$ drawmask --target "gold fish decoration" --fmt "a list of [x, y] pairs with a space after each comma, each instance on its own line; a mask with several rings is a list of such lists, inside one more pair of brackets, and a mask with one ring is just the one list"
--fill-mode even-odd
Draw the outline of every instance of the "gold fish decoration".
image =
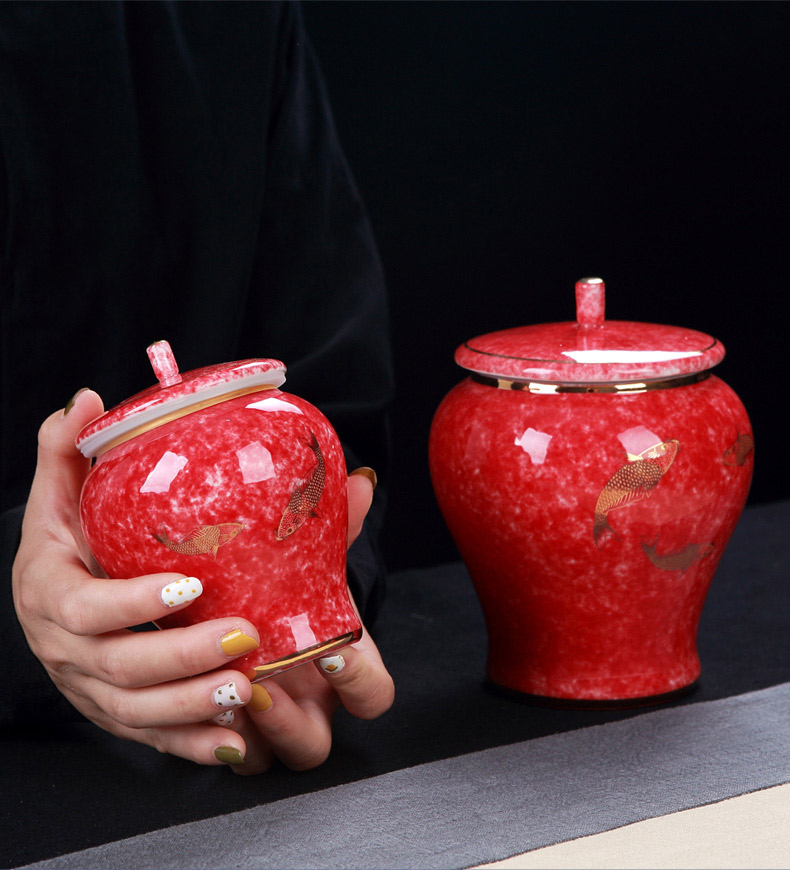
[[649, 497], [656, 486], [669, 469], [679, 450], [679, 442], [675, 439], [654, 445], [636, 456], [628, 455], [628, 463], [620, 467], [604, 486], [597, 500], [594, 513], [593, 537], [596, 547], [600, 549], [602, 535], [609, 533], [619, 536], [609, 524], [607, 515], [610, 511], [621, 508]]
[[276, 535], [276, 540], [281, 541], [290, 536], [300, 528], [308, 517], [318, 517], [316, 508], [323, 492], [325, 481], [325, 465], [323, 456], [315, 434], [310, 432], [311, 440], [307, 444], [314, 454], [316, 459], [316, 464], [309, 479], [298, 482], [292, 491], [288, 504], [283, 512]]
[[751, 435], [744, 433], [738, 435], [735, 442], [726, 449], [723, 455], [723, 461], [726, 466], [743, 466], [747, 459], [754, 449], [754, 441]]
[[684, 571], [703, 558], [711, 554], [715, 548], [714, 543], [701, 544], [691, 543], [680, 550], [671, 553], [657, 554], [658, 536], [652, 543], [642, 539], [642, 549], [652, 564], [661, 570], [674, 571]]
[[184, 555], [202, 555], [211, 552], [216, 557], [218, 548], [230, 542], [244, 529], [243, 523], [223, 523], [222, 524], [198, 527], [189, 532], [183, 539], [177, 541], [171, 540], [165, 531], [152, 532], [155, 539], [172, 551]]

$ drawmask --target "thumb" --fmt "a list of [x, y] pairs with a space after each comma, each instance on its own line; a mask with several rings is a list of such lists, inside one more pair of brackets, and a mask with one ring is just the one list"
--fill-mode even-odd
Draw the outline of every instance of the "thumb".
[[74, 512], [78, 503], [82, 485], [90, 468], [90, 460], [82, 456], [75, 446], [75, 439], [84, 426], [103, 412], [103, 403], [98, 394], [89, 390], [81, 390], [64, 410], [58, 411], [48, 417], [40, 427], [38, 439], [38, 459], [26, 514], [46, 520], [53, 517], [63, 517]]

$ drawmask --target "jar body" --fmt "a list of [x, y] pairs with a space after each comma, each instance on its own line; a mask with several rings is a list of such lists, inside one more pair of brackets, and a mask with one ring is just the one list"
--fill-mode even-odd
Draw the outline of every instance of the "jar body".
[[98, 457], [83, 487], [80, 506], [83, 531], [93, 554], [109, 578], [123, 578], [170, 570], [199, 578], [204, 593], [185, 608], [156, 622], [162, 628], [178, 627], [226, 616], [243, 616], [257, 626], [262, 640], [258, 649], [233, 663], [255, 680], [324, 654], [361, 637], [361, 624], [348, 592], [346, 577], [347, 499], [345, 462], [339, 440], [326, 418], [308, 402], [275, 389], [263, 389], [205, 407], [139, 434]]
[[476, 588], [486, 620], [489, 642], [487, 677], [499, 687], [552, 702], [633, 703], [660, 698], [693, 685], [701, 671], [696, 646], [697, 627], [710, 582], [745, 503], [753, 471], [752, 431], [745, 409], [733, 391], [720, 379], [710, 376], [696, 383], [636, 393], [537, 393], [493, 387], [467, 379], [451, 391], [437, 410], [430, 435], [430, 469], [438, 503]]

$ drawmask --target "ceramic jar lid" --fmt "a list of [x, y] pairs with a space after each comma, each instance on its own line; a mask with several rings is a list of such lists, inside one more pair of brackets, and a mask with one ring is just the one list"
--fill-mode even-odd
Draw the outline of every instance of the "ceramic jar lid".
[[251, 359], [203, 367], [184, 373], [180, 373], [169, 343], [161, 340], [146, 349], [158, 383], [122, 402], [83, 428], [76, 440], [76, 447], [87, 457], [95, 456], [114, 444], [131, 437], [138, 429], [161, 424], [198, 408], [229, 399], [236, 395], [261, 389], [280, 387], [285, 381], [285, 367], [282, 362], [272, 359]]
[[612, 384], [671, 379], [702, 372], [718, 364], [726, 354], [723, 345], [707, 334], [679, 327], [626, 321], [605, 321], [605, 286], [601, 278], [585, 278], [576, 283], [576, 321], [531, 325], [490, 333], [467, 341], [456, 350], [455, 361], [461, 367], [479, 375], [521, 382], [544, 382], [550, 384]]

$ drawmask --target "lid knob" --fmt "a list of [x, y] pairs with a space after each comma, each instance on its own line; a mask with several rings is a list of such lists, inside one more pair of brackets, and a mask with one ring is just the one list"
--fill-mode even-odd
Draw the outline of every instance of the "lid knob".
[[147, 348], [147, 354], [155, 374], [162, 388], [181, 383], [182, 378], [170, 345], [165, 339], [154, 343]]
[[593, 277], [580, 279], [575, 283], [576, 305], [576, 317], [578, 325], [586, 327], [594, 327], [603, 325], [605, 314], [605, 282], [600, 278]]

